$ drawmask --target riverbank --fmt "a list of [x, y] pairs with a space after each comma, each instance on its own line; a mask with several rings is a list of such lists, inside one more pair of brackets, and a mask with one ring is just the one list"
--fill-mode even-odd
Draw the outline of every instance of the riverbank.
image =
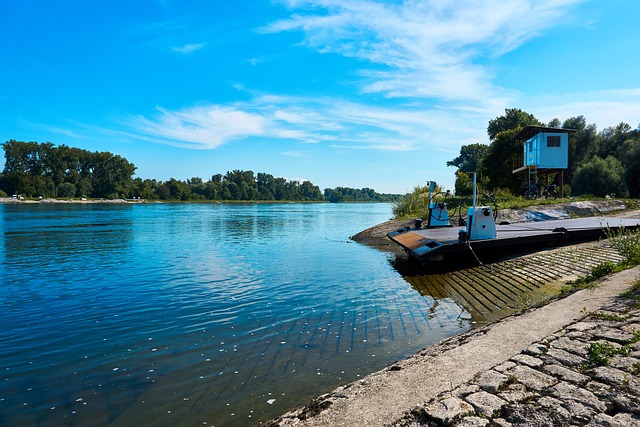
[[[592, 425], [627, 426], [640, 425], [640, 342], [632, 342], [640, 329], [640, 310], [635, 299], [619, 296], [636, 284], [635, 298], [640, 297], [637, 284], [640, 277], [640, 266], [605, 278], [596, 289], [583, 290], [543, 306], [444, 341], [388, 368], [314, 399], [309, 405], [286, 414], [266, 424], [270, 426], [349, 426], [353, 425], [384, 426], [451, 425], [464, 426], [525, 426]], [[611, 356], [608, 366], [597, 366], [590, 363], [587, 348], [595, 343], [616, 348], [627, 345], [628, 353]], [[598, 316], [589, 313], [606, 313]]]
[[[534, 308], [442, 342], [356, 382], [338, 388], [313, 400], [307, 405], [268, 422], [267, 426], [345, 426], [356, 425], [379, 426], [530, 426], [588, 425], [597, 426], [640, 426], [640, 300], [640, 266], [603, 279], [596, 288], [577, 292], [563, 298], [558, 298], [540, 308]], [[504, 211], [502, 220], [516, 222], [541, 218], [554, 219], [612, 213], [622, 217], [640, 218], [640, 211], [627, 209], [623, 202], [577, 202], [541, 208]], [[350, 239], [384, 251], [399, 253], [386, 236], [388, 232], [412, 224], [414, 220], [391, 220], [354, 235]], [[615, 349], [605, 363], [595, 364], [587, 351], [593, 345], [597, 348]], [[635, 294], [620, 297], [632, 287]]]
[[0, 203], [15, 204], [90, 204], [101, 203], [110, 204], [133, 203], [146, 203], [146, 200], [142, 199], [54, 199], [50, 198], [36, 199], [1, 198], [0, 198]]

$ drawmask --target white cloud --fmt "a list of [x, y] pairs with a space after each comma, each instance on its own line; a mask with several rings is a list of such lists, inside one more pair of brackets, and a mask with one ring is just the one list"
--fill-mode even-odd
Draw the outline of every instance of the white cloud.
[[180, 53], [185, 54], [189, 54], [201, 49], [206, 45], [203, 43], [198, 43], [196, 44], [186, 44], [182, 46], [178, 47], [173, 47], [172, 46], [171, 51]]
[[460, 0], [454, 1], [432, 0], [408, 0], [401, 3], [357, 0], [310, 0], [306, 1], [290, 1], [286, 3], [295, 13], [289, 18], [275, 22], [262, 29], [268, 32], [299, 31], [304, 34], [304, 44], [320, 52], [331, 52], [365, 61], [372, 65], [360, 71], [363, 77], [362, 91], [380, 93], [392, 97], [434, 98], [447, 101], [471, 101], [482, 104], [485, 99], [507, 92], [493, 83], [494, 71], [482, 64], [485, 58], [504, 54], [518, 47], [542, 31], [566, 21], [568, 8], [585, 0], [554, 0], [541, 2], [536, 0]]

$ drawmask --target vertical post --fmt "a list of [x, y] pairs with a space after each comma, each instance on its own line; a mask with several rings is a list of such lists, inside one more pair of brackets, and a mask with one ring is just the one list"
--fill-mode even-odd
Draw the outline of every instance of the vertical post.
[[477, 177], [476, 178], [477, 173], [475, 172], [471, 172], [471, 173], [473, 177], [472, 183], [473, 187], [472, 200], [472, 205], [475, 211], [476, 206], [477, 202], [477, 185], [476, 187]]

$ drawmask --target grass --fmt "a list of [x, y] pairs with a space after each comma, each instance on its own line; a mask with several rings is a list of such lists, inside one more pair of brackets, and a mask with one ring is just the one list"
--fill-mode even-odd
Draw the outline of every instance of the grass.
[[626, 356], [632, 351], [628, 345], [618, 347], [606, 342], [599, 342], [597, 343], [593, 343], [587, 348], [589, 363], [593, 366], [607, 366], [610, 362], [610, 358], [617, 355]]
[[[504, 190], [498, 190], [488, 196], [486, 191], [480, 189], [478, 192], [479, 204], [486, 204], [493, 203], [493, 200], [481, 200], [490, 198], [495, 201], [500, 209], [522, 209], [534, 206], [545, 206], [558, 204], [567, 202], [586, 201], [605, 201], [605, 198], [598, 198], [591, 196], [584, 196], [559, 199], [540, 199], [530, 200], [520, 196], [515, 196]], [[413, 191], [394, 203], [393, 210], [394, 217], [397, 219], [405, 219], [419, 217], [425, 219], [428, 215], [429, 192], [427, 187], [423, 187], [417, 186]], [[457, 215], [458, 210], [461, 208], [466, 212], [465, 208], [471, 205], [471, 196], [455, 196], [451, 193], [445, 197], [446, 192], [441, 192], [437, 197], [437, 201], [445, 201], [451, 218]], [[635, 199], [616, 199], [624, 201], [628, 209], [636, 209], [640, 207], [640, 201]]]

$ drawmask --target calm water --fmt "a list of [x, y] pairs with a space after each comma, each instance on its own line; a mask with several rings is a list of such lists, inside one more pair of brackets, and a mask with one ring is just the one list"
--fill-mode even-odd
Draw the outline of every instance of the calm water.
[[469, 328], [469, 315], [450, 299], [422, 296], [393, 268], [386, 254], [349, 241], [347, 237], [391, 217], [390, 204], [317, 204], [233, 205], [218, 204], [156, 205], [0, 205], [0, 426], [205, 425], [253, 425], [308, 402], [311, 398], [377, 370], [428, 345]]

